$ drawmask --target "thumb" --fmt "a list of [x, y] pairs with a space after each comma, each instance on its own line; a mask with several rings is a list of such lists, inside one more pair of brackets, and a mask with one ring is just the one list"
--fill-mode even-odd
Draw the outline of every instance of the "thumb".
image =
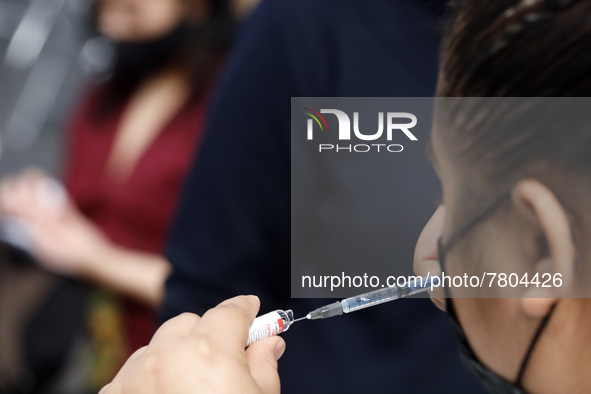
[[285, 350], [286, 344], [282, 338], [275, 336], [258, 341], [252, 344], [246, 351], [246, 356], [250, 371], [253, 378], [262, 391], [267, 394], [280, 393], [280, 381], [277, 369], [278, 365], [277, 361], [282, 355]]

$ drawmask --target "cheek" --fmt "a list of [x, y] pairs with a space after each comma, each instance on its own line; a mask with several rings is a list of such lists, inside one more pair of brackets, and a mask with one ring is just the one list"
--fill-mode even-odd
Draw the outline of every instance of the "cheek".
[[98, 3], [98, 26], [103, 35], [114, 40], [120, 40], [125, 39], [130, 35], [132, 22], [134, 14], [132, 4], [127, 1], [123, 1], [119, 2], [111, 0], [103, 0]]
[[[525, 277], [529, 278], [533, 276], [531, 272], [532, 264], [535, 260], [535, 238], [524, 236], [529, 231], [518, 220], [510, 218], [511, 214], [503, 215], [499, 217], [492, 218], [468, 232], [456, 246], [449, 251], [446, 257], [446, 273], [454, 278], [452, 293], [455, 297], [501, 298], [522, 297], [525, 290], [522, 283]], [[455, 283], [458, 276], [465, 278], [462, 282]]]
[[138, 11], [135, 23], [137, 34], [143, 39], [152, 39], [164, 35], [180, 22], [183, 13], [181, 1], [175, 0], [138, 0], [143, 3], [138, 5]]
[[99, 16], [98, 20], [100, 29], [103, 34], [112, 39], [118, 41], [137, 41], [154, 39], [165, 34], [178, 24], [182, 17], [182, 1], [174, 0], [101, 0], [99, 3]]

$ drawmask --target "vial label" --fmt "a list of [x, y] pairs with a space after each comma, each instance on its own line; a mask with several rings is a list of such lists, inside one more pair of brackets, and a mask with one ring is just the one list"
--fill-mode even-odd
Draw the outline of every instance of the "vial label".
[[280, 314], [276, 312], [271, 312], [256, 318], [249, 330], [249, 334], [247, 346], [261, 339], [276, 335], [282, 333], [285, 327], [284, 321]]

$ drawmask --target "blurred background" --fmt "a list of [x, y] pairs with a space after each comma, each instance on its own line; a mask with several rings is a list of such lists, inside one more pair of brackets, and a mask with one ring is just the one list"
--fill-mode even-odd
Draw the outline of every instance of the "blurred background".
[[[443, 0], [246, 0], [0, 0], [0, 331], [0, 394], [93, 394], [110, 381], [127, 357], [148, 341], [159, 323], [184, 311], [200, 313], [237, 294], [258, 294], [265, 310], [288, 307], [301, 314], [326, 303], [323, 299], [290, 299], [290, 97], [430, 97], [435, 90]], [[316, 393], [405, 392], [479, 392], [479, 388], [460, 366], [455, 338], [444, 316], [425, 299], [392, 304], [388, 313], [369, 310], [346, 319], [309, 326], [305, 336], [287, 332], [288, 350], [279, 365], [284, 393]], [[433, 210], [440, 189], [424, 156], [410, 154], [408, 166], [392, 170], [392, 182], [413, 181], [424, 198], [417, 199], [402, 189], [391, 217], [396, 228], [391, 246], [409, 261], [421, 229]], [[417, 329], [399, 322], [413, 320]], [[336, 205], [329, 199], [323, 202], [328, 209]]]
[[[160, 254], [179, 190], [201, 134], [208, 91], [231, 42], [234, 23], [245, 16], [258, 1], [145, 0], [1, 0], [0, 7], [0, 168], [2, 203], [0, 259], [0, 393], [93, 393], [109, 381], [131, 352], [146, 344], [156, 324], [152, 294], [159, 291], [169, 269]], [[60, 234], [61, 239], [33, 235], [48, 211], [47, 201], [56, 202], [55, 220], [42, 232]], [[82, 274], [77, 260], [102, 268], [107, 245], [110, 260], [118, 261], [119, 267]], [[111, 150], [118, 159], [104, 171], [92, 165], [111, 161]], [[128, 173], [122, 169], [128, 156], [135, 156]], [[85, 255], [72, 254], [76, 244], [84, 245]], [[157, 159], [163, 171], [158, 172], [148, 166]], [[143, 278], [136, 283], [124, 276], [126, 267], [130, 276]], [[144, 123], [157, 124], [152, 132], [134, 132], [151, 128]], [[62, 261], [77, 261], [74, 266], [63, 266]], [[133, 176], [132, 182], [125, 182], [124, 175]], [[152, 286], [150, 267], [157, 282]], [[155, 219], [140, 220], [148, 214]], [[160, 114], [152, 119], [146, 113]]]
[[112, 51], [104, 39], [91, 34], [89, 24], [91, 0], [1, 0], [0, 5], [0, 84], [2, 91], [0, 98], [0, 174], [12, 172], [24, 166], [38, 165], [55, 174], [59, 167], [62, 147], [61, 140], [64, 118], [75, 98], [79, 96], [85, 80], [96, 72], [108, 69]]
[[[1, 0], [0, 5], [0, 151], [0, 174], [4, 176], [28, 166], [39, 166], [51, 174], [57, 175], [62, 164], [64, 119], [72, 104], [80, 94], [86, 79], [90, 78], [94, 71], [107, 70], [110, 54], [98, 52], [109, 50], [104, 39], [91, 35], [88, 23], [91, 5], [89, 0]], [[41, 303], [43, 298], [56, 284], [55, 278], [34, 266], [22, 263], [25, 257], [13, 255], [3, 247], [0, 265], [0, 360], [0, 393], [34, 392], [36, 378], [25, 361], [23, 337], [27, 321]], [[23, 302], [14, 302], [16, 296]]]

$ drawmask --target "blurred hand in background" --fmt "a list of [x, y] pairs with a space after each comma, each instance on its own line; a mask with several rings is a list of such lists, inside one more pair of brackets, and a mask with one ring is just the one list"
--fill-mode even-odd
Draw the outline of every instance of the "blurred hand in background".
[[60, 184], [38, 169], [28, 169], [18, 174], [5, 178], [0, 185], [0, 212], [14, 217], [21, 220], [26, 227], [33, 249], [31, 251], [45, 268], [58, 273], [73, 276], [86, 277], [95, 269], [92, 265], [100, 264], [96, 257], [105, 255], [112, 246], [99, 229], [80, 212], [72, 202]]

